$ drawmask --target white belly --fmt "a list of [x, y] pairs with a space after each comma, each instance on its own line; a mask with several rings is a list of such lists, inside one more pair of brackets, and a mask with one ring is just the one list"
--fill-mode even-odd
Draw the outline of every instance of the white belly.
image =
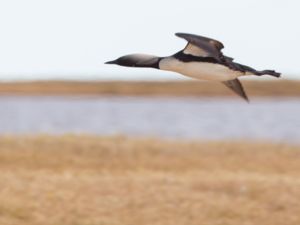
[[203, 62], [182, 62], [172, 57], [167, 57], [169, 58], [162, 59], [159, 64], [160, 69], [170, 71], [176, 72], [184, 75], [190, 77], [198, 79], [206, 80], [219, 81], [225, 81], [234, 79], [242, 75], [244, 75], [244, 73], [238, 71], [234, 71], [225, 66], [218, 64]]

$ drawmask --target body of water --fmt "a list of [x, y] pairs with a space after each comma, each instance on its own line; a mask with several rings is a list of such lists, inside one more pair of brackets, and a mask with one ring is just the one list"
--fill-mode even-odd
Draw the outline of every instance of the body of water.
[[8, 97], [0, 97], [0, 134], [25, 134], [48, 133], [52, 134], [73, 133], [84, 133], [104, 135], [117, 134], [123, 134], [131, 136], [146, 136], [180, 138], [207, 139], [253, 139], [283, 141], [300, 141], [300, 100], [295, 98], [271, 99], [254, 99], [249, 105], [239, 99], [193, 98], [113, 97]]

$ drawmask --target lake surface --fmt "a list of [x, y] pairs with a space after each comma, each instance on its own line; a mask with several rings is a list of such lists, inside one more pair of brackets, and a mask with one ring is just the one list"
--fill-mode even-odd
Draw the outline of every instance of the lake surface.
[[1, 96], [0, 101], [0, 134], [23, 134], [48, 133], [52, 134], [73, 133], [87, 133], [104, 135], [117, 134], [123, 134], [131, 136], [146, 136], [203, 139], [254, 139], [282, 141], [300, 141], [300, 99], [296, 98], [266, 99], [254, 99], [249, 105], [239, 99], [194, 98], [190, 97], [185, 98], [139, 97], [17, 97]]

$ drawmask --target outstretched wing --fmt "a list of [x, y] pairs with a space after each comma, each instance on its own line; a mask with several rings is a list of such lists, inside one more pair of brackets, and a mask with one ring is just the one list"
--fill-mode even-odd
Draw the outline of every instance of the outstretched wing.
[[224, 47], [224, 45], [220, 42], [216, 40], [201, 36], [192, 34], [182, 33], [176, 33], [175, 35], [181, 38], [184, 38], [188, 43], [184, 49], [183, 52], [190, 55], [201, 57], [212, 57], [219, 61], [223, 58], [223, 55], [221, 51]]
[[231, 80], [222, 82], [224, 84], [229, 88], [235, 92], [237, 94], [248, 102], [249, 102], [249, 100], [242, 85], [238, 79], [233, 79], [235, 80]]

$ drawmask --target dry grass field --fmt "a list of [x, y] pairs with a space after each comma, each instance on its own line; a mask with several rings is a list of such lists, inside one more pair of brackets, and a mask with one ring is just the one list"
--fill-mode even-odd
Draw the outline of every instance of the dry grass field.
[[235, 142], [178, 141], [152, 139], [135, 139], [118, 136], [112, 137], [80, 136], [67, 135], [63, 136], [37, 136], [33, 137], [15, 136], [1, 136], [0, 141], [0, 225], [151, 225], [260, 225], [300, 225], [300, 147], [282, 144]]
[[[222, 96], [232, 96], [237, 97], [230, 90], [220, 83], [212, 82], [186, 81], [169, 81], [161, 82], [155, 81], [151, 82], [123, 81], [93, 81], [89, 82], [79, 81], [39, 81], [35, 82], [22, 82], [0, 83], [0, 95], [73, 95], [122, 95], [155, 96], [201, 96], [205, 97]], [[272, 96], [287, 97], [296, 96], [300, 96], [300, 81], [279, 79], [274, 79], [270, 80], [241, 80], [249, 96], [266, 96], [264, 97]]]

